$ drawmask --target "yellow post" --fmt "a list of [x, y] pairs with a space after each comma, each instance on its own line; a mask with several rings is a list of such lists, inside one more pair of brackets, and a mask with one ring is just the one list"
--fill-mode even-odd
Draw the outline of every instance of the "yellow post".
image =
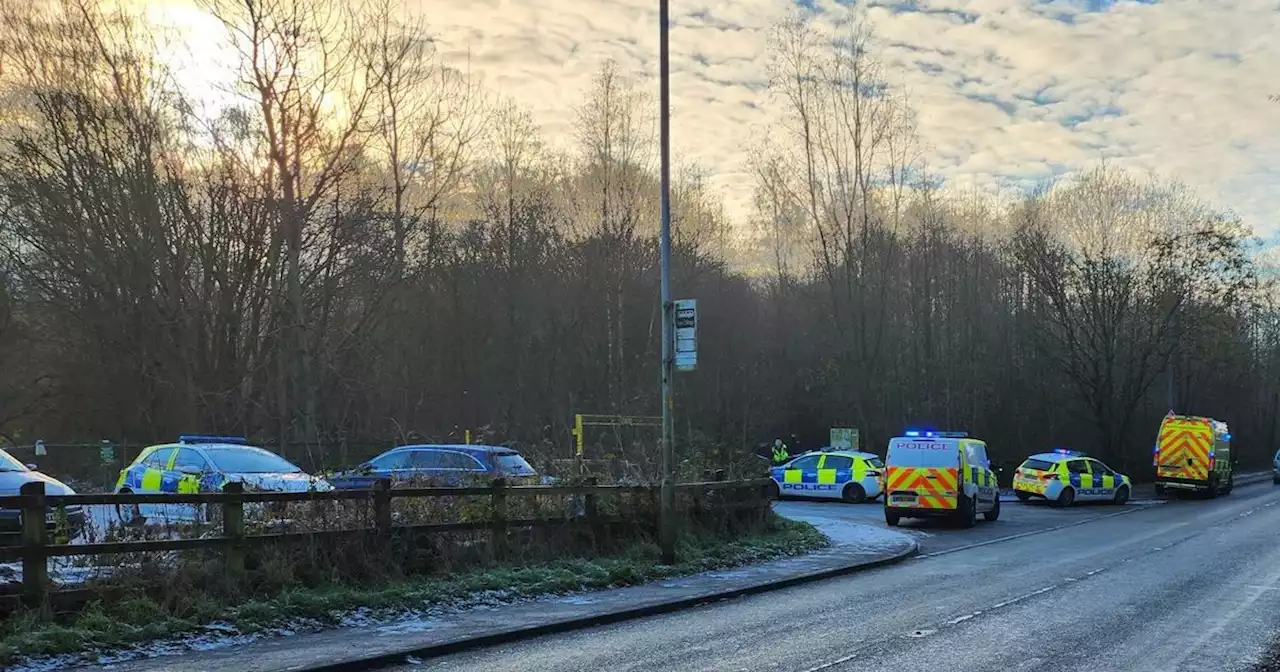
[[576, 438], [576, 454], [579, 458], [583, 457], [584, 451], [583, 422], [583, 418], [582, 414], [576, 414], [573, 432]]
[[467, 429], [464, 432], [464, 436], [465, 444], [470, 445], [471, 443], [471, 430]]

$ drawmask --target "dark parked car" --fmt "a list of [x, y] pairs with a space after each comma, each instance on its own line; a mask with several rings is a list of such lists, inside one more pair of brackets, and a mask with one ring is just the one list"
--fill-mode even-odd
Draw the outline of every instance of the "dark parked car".
[[[26, 483], [40, 481], [45, 482], [45, 495], [71, 495], [76, 494], [72, 488], [57, 480], [36, 470], [36, 464], [24, 464], [5, 451], [0, 449], [0, 496], [20, 495], [20, 488]], [[0, 539], [13, 543], [19, 540], [22, 527], [20, 509], [0, 508]], [[65, 506], [67, 533], [70, 538], [77, 537], [84, 527], [85, 515], [83, 508], [79, 505]], [[57, 530], [59, 517], [56, 512], [51, 510], [46, 521], [47, 528], [51, 537]]]
[[372, 487], [377, 480], [388, 477], [393, 483], [420, 480], [447, 486], [459, 486], [478, 481], [484, 483], [491, 479], [501, 477], [513, 484], [535, 484], [540, 482], [537, 472], [516, 450], [502, 446], [446, 445], [416, 445], [400, 447], [387, 451], [353, 469], [333, 474], [327, 480], [337, 489], [360, 489]]

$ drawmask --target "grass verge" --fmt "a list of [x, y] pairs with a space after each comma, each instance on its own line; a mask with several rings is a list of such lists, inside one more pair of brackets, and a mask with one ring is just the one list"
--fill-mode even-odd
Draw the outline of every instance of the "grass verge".
[[218, 625], [214, 632], [224, 635], [256, 633], [305, 625], [312, 628], [340, 625], [357, 609], [369, 609], [383, 616], [445, 608], [464, 608], [474, 604], [514, 601], [531, 597], [634, 585], [664, 578], [738, 566], [806, 553], [827, 546], [829, 541], [810, 524], [774, 517], [767, 526], [756, 532], [730, 539], [707, 534], [685, 533], [678, 538], [678, 564], [660, 565], [657, 547], [650, 543], [635, 544], [614, 555], [586, 558], [568, 558], [531, 566], [501, 566], [464, 572], [449, 576], [413, 579], [376, 586], [355, 586], [337, 583], [307, 588], [292, 588], [266, 599], [258, 599], [232, 606], [200, 593], [181, 601], [182, 611], [172, 610], [140, 591], [108, 604], [96, 603], [66, 622], [52, 622], [28, 616], [9, 618], [0, 627], [0, 665], [8, 665], [28, 656], [76, 655], [119, 650], [151, 641], [209, 632], [209, 624]]

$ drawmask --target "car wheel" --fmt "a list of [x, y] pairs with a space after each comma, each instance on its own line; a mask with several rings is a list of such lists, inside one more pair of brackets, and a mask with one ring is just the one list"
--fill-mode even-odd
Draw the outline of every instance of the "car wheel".
[[1127, 486], [1122, 486], [1116, 490], [1113, 501], [1114, 505], [1125, 505], [1129, 499], [1130, 495], [1130, 488]]
[[1273, 485], [1280, 485], [1280, 475], [1273, 475]]
[[1031, 494], [1021, 491], [1016, 491], [1016, 496], [1020, 502], [1027, 503], [1031, 498]]
[[1000, 510], [1001, 504], [998, 492], [992, 509], [984, 513], [984, 519], [989, 522], [994, 522], [998, 520], [1000, 515]]
[[[115, 508], [117, 516], [121, 523], [126, 526], [138, 526], [144, 524], [146, 519], [141, 513], [140, 506], [136, 504], [116, 504]], [[127, 489], [123, 489], [116, 494], [125, 495], [133, 494], [131, 490]]]
[[866, 498], [865, 492], [861, 485], [854, 483], [849, 483], [844, 488], [842, 492], [842, 500], [848, 503], [862, 503]]
[[771, 480], [769, 489], [770, 493], [770, 499], [775, 500], [780, 500], [780, 490], [779, 486], [776, 481]]
[[1068, 507], [1074, 504], [1075, 494], [1074, 488], [1068, 487], [1062, 490], [1057, 499], [1053, 502], [1054, 506], [1061, 508]]
[[976, 524], [977, 511], [976, 500], [962, 495], [958, 503], [957, 511], [959, 518], [960, 525], [966, 529], [974, 527]]
[[899, 525], [901, 521], [901, 515], [887, 507], [885, 509], [885, 520], [887, 524], [892, 527], [895, 527]]

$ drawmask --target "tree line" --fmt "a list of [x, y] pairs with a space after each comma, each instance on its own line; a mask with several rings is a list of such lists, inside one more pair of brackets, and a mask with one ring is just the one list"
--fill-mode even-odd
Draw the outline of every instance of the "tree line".
[[[3, 64], [0, 127], [0, 432], [16, 443], [37, 434], [68, 439], [168, 440], [182, 432], [245, 434], [293, 450], [303, 466], [323, 461], [325, 447], [348, 442], [461, 439], [463, 430], [546, 457], [569, 456], [573, 413], [652, 415], [658, 412], [657, 180], [654, 106], [646, 83], [605, 62], [573, 110], [574, 136], [546, 138], [527, 111], [437, 54], [428, 23], [398, 16], [389, 0], [204, 0], [200, 9], [224, 27], [237, 56], [227, 105], [205, 111], [158, 50], [163, 41], [147, 23], [97, 0], [59, 0], [51, 4], [2, 2]], [[807, 448], [822, 444], [829, 426], [855, 426], [873, 451], [909, 425], [964, 430], [988, 440], [993, 455], [1009, 461], [1056, 445], [1080, 448], [1144, 476], [1159, 418], [1170, 409], [1228, 421], [1243, 454], [1257, 460], [1274, 449], [1280, 351], [1280, 310], [1250, 233], [1234, 216], [1174, 184], [1102, 166], [1007, 200], [948, 189], [930, 170], [910, 102], [877, 59], [870, 27], [855, 19], [818, 25], [801, 12], [770, 34], [768, 107], [778, 120], [752, 146], [753, 210], [730, 214], [697, 166], [683, 164], [673, 187], [674, 293], [699, 300], [699, 369], [677, 380], [677, 443], [683, 459], [711, 464], [791, 433]], [[649, 450], [657, 438], [640, 433], [635, 450]]]

